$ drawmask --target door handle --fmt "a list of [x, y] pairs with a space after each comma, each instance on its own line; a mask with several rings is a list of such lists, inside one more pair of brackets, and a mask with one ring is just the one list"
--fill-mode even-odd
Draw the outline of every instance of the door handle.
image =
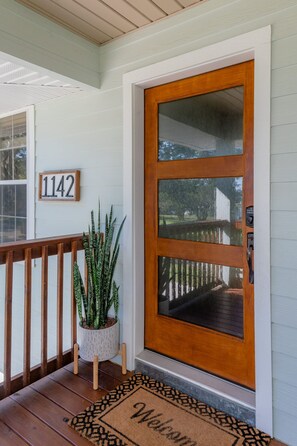
[[254, 233], [252, 232], [248, 233], [247, 234], [247, 260], [249, 271], [249, 282], [250, 284], [254, 284], [254, 278], [253, 259], [252, 252], [254, 249]]

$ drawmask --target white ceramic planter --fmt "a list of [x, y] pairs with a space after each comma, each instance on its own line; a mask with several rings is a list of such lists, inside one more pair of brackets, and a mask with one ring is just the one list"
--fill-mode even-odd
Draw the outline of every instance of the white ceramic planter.
[[98, 355], [99, 362], [108, 360], [116, 356], [119, 352], [119, 320], [113, 326], [103, 329], [96, 330], [83, 328], [79, 325], [78, 331], [79, 349], [79, 353], [81, 358], [87, 361], [93, 361], [95, 355]]

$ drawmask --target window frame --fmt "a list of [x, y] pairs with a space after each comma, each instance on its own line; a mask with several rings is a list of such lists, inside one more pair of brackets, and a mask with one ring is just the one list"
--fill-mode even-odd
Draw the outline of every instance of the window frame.
[[33, 239], [35, 238], [35, 116], [34, 105], [11, 111], [6, 113], [0, 114], [0, 120], [4, 118], [22, 113], [26, 113], [26, 143], [27, 153], [26, 164], [27, 176], [26, 180], [0, 180], [0, 185], [26, 184], [27, 188], [27, 200], [26, 213], [27, 223], [26, 240]]

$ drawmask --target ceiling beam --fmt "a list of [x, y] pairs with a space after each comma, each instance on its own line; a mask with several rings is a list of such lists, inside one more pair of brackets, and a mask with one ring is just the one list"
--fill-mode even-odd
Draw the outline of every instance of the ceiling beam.
[[61, 76], [61, 80], [71, 79], [73, 85], [83, 86], [100, 88], [99, 63], [99, 48], [93, 44], [67, 30], [12, 0], [0, 0], [0, 51], [9, 56], [7, 60], [16, 61], [31, 69], [35, 66], [39, 67], [38, 72], [45, 75], [50, 74], [57, 73]]

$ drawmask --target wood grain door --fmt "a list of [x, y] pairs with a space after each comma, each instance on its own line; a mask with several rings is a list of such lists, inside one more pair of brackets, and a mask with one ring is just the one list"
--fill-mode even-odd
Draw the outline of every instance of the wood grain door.
[[[253, 266], [253, 219], [251, 215], [253, 203], [253, 60], [252, 61], [145, 90], [145, 347], [180, 361], [253, 389], [255, 385], [254, 336], [254, 303], [252, 270]], [[247, 262], [247, 246], [250, 254]]]

